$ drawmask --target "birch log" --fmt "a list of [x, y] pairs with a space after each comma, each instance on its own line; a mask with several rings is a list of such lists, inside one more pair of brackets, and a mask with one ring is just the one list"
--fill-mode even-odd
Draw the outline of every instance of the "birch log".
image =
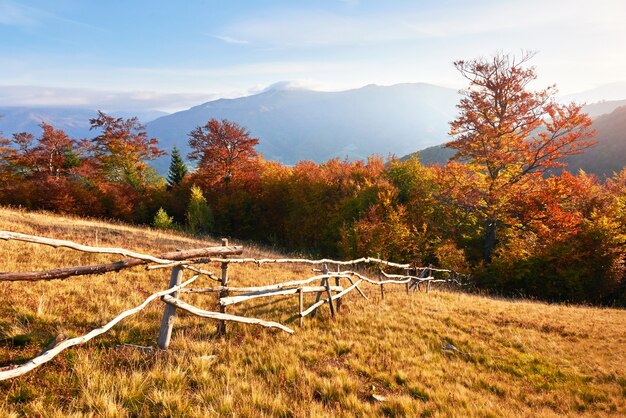
[[170, 296], [164, 296], [163, 301], [187, 312], [201, 317], [227, 321], [231, 321], [243, 323], [264, 326], [262, 327], [276, 328], [280, 329], [288, 333], [292, 334], [295, 332], [290, 328], [276, 322], [261, 320], [261, 319], [238, 316], [234, 315], [202, 310]]
[[169, 264], [173, 260], [164, 259], [120, 248], [102, 247], [87, 246], [70, 241], [53, 239], [30, 235], [7, 231], [0, 231], [0, 239], [5, 240], [14, 240], [45, 245], [51, 246], [55, 248], [68, 248], [88, 253], [111, 254], [115, 254], [159, 264]]
[[[134, 267], [148, 263], [148, 261], [135, 258], [132, 258], [110, 263], [79, 266], [39, 271], [25, 272], [12, 272], [0, 273], [0, 281], [35, 281], [44, 280], [65, 279], [73, 276], [90, 275], [97, 275], [109, 272], [115, 272], [125, 269]], [[239, 254], [243, 251], [243, 247], [208, 247], [199, 249], [195, 249], [162, 253], [158, 257], [159, 259], [178, 260], [186, 260], [190, 258], [195, 257], [199, 254], [203, 255], [212, 254]], [[208, 275], [215, 280], [219, 280], [212, 273], [190, 266], [183, 266], [185, 268]], [[185, 264], [185, 261], [181, 261], [180, 264]]]
[[66, 340], [51, 349], [21, 365], [9, 368], [0, 369], [0, 381], [20, 376], [36, 368], [52, 359], [61, 352], [67, 348], [84, 343], [99, 335], [105, 333], [122, 320], [144, 309], [151, 301], [174, 292], [196, 280], [198, 276], [194, 276], [178, 286], [152, 294], [139, 305], [122, 313], [106, 324], [99, 328], [93, 330], [82, 336]]
[[[229, 286], [227, 287], [217, 286], [202, 288], [193, 288], [181, 290], [181, 293], [196, 293], [219, 292], [223, 290], [227, 290], [230, 292], [243, 292], [250, 293], [284, 289], [297, 288], [317, 280], [324, 278], [326, 276], [320, 275], [306, 279], [279, 283], [263, 286], [239, 287], [233, 287]], [[341, 277], [351, 280], [351, 276], [347, 275], [341, 275]]]
[[[220, 299], [220, 304], [223, 306], [227, 306], [257, 298], [290, 295], [294, 295], [300, 292], [305, 293], [322, 292], [326, 291], [326, 286], [302, 286], [304, 287], [278, 290], [267, 290], [255, 292], [252, 292], [235, 296], [225, 297]], [[338, 286], [331, 286], [329, 290], [336, 291], [342, 291], [344, 287]]]

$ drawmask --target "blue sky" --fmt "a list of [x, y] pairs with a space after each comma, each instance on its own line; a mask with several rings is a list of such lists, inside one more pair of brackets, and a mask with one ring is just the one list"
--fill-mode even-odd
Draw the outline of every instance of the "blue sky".
[[425, 82], [458, 88], [464, 83], [452, 66], [452, 61], [502, 51], [538, 50], [535, 61], [542, 85], [557, 83], [562, 93], [567, 94], [626, 79], [625, 35], [622, 26], [626, 20], [626, 1], [621, 0], [427, 1], [371, 1], [361, 0], [307, 1], [111, 1], [71, 0], [39, 1], [0, 0], [0, 104], [151, 107], [173, 111], [219, 97], [234, 97], [254, 93], [274, 83], [284, 81], [321, 90], [342, 90], [372, 83], [385, 85], [406, 82]]

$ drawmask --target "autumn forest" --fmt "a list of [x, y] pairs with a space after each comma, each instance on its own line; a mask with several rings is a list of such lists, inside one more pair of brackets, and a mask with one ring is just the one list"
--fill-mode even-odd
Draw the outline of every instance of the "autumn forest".
[[493, 57], [454, 62], [467, 84], [458, 107], [458, 117], [451, 122], [448, 147], [456, 151], [454, 159], [445, 165], [424, 166], [417, 158], [406, 161], [372, 155], [365, 162], [335, 159], [320, 163], [302, 161], [292, 167], [264, 159], [255, 149], [259, 141], [235, 121], [212, 119], [190, 131], [186, 140], [192, 151], [186, 156], [172, 149], [169, 174], [162, 178], [148, 163], [163, 154], [157, 138], [150, 138], [137, 118], [117, 118], [102, 112], [90, 121], [93, 137], [89, 139], [72, 138], [50, 124], [42, 123], [40, 136], [22, 132], [0, 140], [0, 204], [111, 219], [258, 242], [296, 253], [352, 258], [368, 255], [401, 262], [448, 267], [467, 274], [466, 288], [509, 297], [535, 298], [547, 301], [625, 306], [626, 302], [626, 169], [604, 180], [585, 173], [554, 170], [564, 166], [563, 158], [584, 152], [595, 144], [590, 118], [582, 112], [580, 104], [558, 104], [554, 85], [537, 91], [528, 86], [537, 76], [529, 53], [520, 57], [497, 54]]

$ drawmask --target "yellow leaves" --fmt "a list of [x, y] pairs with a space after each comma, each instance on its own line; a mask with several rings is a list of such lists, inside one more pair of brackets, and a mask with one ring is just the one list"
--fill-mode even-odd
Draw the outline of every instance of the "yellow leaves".
[[391, 206], [394, 201], [397, 194], [397, 193], [394, 189], [390, 188], [386, 188], [382, 189], [379, 189], [377, 194], [379, 203], [383, 208], [388, 208]]

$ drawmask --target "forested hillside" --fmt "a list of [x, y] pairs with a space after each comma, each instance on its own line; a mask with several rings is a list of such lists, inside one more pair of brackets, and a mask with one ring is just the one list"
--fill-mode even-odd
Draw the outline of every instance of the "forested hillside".
[[582, 155], [573, 156], [567, 159], [568, 166], [567, 169], [572, 172], [576, 172], [580, 170], [597, 175], [603, 178], [612, 176], [613, 174], [621, 171], [626, 165], [626, 105], [616, 109], [609, 114], [603, 115], [595, 119], [592, 126], [597, 132], [597, 144]]

